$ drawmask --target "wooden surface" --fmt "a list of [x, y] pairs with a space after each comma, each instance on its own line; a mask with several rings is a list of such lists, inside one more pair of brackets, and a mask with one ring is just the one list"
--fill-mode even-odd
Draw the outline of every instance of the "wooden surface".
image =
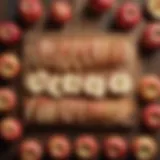
[[[101, 31], [100, 32], [108, 34], [112, 31], [115, 33], [120, 32], [122, 32], [115, 28], [112, 22], [114, 19], [114, 14], [115, 8], [118, 6], [114, 6], [114, 9], [109, 13], [105, 15], [100, 19], [98, 19], [95, 21], [84, 18], [80, 11], [81, 11], [86, 1], [87, 0], [72, 0], [73, 2], [75, 12], [73, 20], [62, 32], [62, 33], [66, 33], [71, 31], [76, 33], [81, 31], [79, 30], [83, 30], [83, 32], [88, 32], [88, 29], [92, 28], [92, 31], [97, 32]], [[160, 73], [160, 50], [155, 53], [148, 53], [147, 51], [143, 51], [139, 50], [141, 63], [142, 63], [143, 71], [144, 74], [149, 73], [155, 73], [159, 75]], [[0, 3], [0, 19], [3, 20], [16, 20], [17, 13], [16, 12], [16, 7], [18, 0], [1, 0]], [[8, 146], [4, 145], [4, 143], [0, 143], [0, 159], [3, 160], [12, 160], [15, 154], [16, 148], [16, 144], [10, 145], [9, 149]], [[37, 133], [34, 128], [35, 127], [31, 127], [29, 131], [27, 127], [26, 129], [25, 136], [31, 136], [29, 135], [35, 136], [40, 131], [39, 137], [41, 138], [41, 134], [43, 137], [48, 135], [48, 130], [49, 132], [51, 128], [46, 128], [48, 129], [41, 127], [37, 128]], [[145, 24], [149, 22], [145, 17], [145, 21], [140, 24], [136, 29], [129, 33], [124, 33], [130, 36], [133, 40], [133, 44], [138, 42], [138, 38]], [[139, 125], [134, 128], [130, 131], [129, 132], [125, 130], [119, 130], [120, 134], [130, 137], [135, 134], [142, 133], [147, 130], [143, 130]], [[82, 133], [85, 132], [89, 133], [94, 131], [96, 133], [101, 133], [101, 131], [103, 136], [104, 132], [104, 131], [100, 129], [99, 131], [92, 129], [86, 128], [81, 129]], [[71, 132], [67, 130], [66, 133], [70, 133], [73, 137], [80, 133], [77, 130], [77, 128], [73, 128]], [[57, 127], [56, 130], [58, 132], [62, 132], [66, 129], [68, 129], [67, 127], [65, 128]], [[43, 26], [41, 21], [39, 25], [38, 27], [40, 31], [44, 28], [39, 26]], [[110, 130], [110, 131], [105, 130], [105, 132], [110, 133], [114, 132], [114, 130]], [[157, 135], [155, 135], [159, 140], [160, 138], [159, 134], [158, 133]], [[142, 4], [142, 6], [145, 0], [141, 0]], [[45, 0], [46, 4], [49, 0]], [[78, 20], [77, 17], [82, 17]], [[17, 49], [15, 50], [19, 51], [21, 50]], [[130, 156], [128, 160], [131, 160]], [[3, 50], [3, 48], [0, 49]], [[134, 0], [137, 1], [139, 0]], [[101, 138], [101, 134], [100, 135]]]

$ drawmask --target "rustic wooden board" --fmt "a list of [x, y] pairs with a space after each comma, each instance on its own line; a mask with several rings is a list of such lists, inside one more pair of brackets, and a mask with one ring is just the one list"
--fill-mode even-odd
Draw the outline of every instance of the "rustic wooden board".
[[[72, 5], [74, 6], [74, 10], [75, 12], [74, 17], [71, 23], [66, 26], [59, 34], [62, 35], [70, 32], [75, 33], [80, 33], [83, 29], [83, 33], [87, 33], [89, 29], [91, 31], [89, 32], [99, 33], [108, 35], [109, 34], [110, 34], [112, 30], [114, 33], [121, 33], [123, 32], [115, 28], [113, 23], [114, 17], [114, 13], [117, 6], [114, 6], [114, 9], [109, 13], [100, 18], [101, 19], [94, 20], [90, 17], [89, 19], [84, 16], [81, 11], [82, 11], [84, 7], [87, 0], [72, 0]], [[144, 74], [147, 73], [155, 73], [159, 75], [160, 73], [159, 67], [160, 63], [160, 50], [155, 53], [149, 53], [149, 54], [145, 51], [143, 51], [139, 50], [139, 55], [140, 61], [142, 64], [142, 69]], [[0, 3], [0, 19], [3, 20], [16, 20], [17, 15], [16, 8], [16, 7], [18, 0], [1, 0]], [[54, 130], [49, 127], [48, 128], [42, 127], [37, 127], [36, 132], [33, 125], [33, 127], [28, 128], [28, 127], [24, 130], [26, 131], [24, 136], [36, 136], [37, 138], [37, 132], [40, 132], [39, 136], [38, 136], [40, 139], [50, 135], [51, 130], [54, 132], [62, 132], [69, 128], [62, 128], [57, 127]], [[14, 159], [15, 152], [17, 149], [16, 144], [10, 145], [10, 147], [6, 146], [4, 142], [0, 143], [0, 159], [5, 160], [10, 160]], [[136, 29], [131, 32], [127, 33], [123, 33], [129, 36], [130, 36], [133, 41], [133, 43], [137, 44], [141, 31], [143, 30], [144, 24], [149, 22], [149, 21], [146, 17], [145, 19]], [[119, 133], [126, 136], [130, 139], [133, 135], [146, 132], [140, 125], [137, 126], [132, 129], [134, 130], [128, 131], [123, 129], [119, 130]], [[97, 130], [99, 131], [89, 128], [81, 128], [81, 132], [84, 133], [91, 133], [93, 132], [99, 135], [100, 139], [105, 132], [110, 133], [115, 132], [115, 130], [106, 130], [104, 131], [103, 129]], [[35, 30], [39, 32], [44, 31], [43, 25], [44, 19], [42, 19], [42, 21], [34, 27], [29, 30], [35, 31]], [[71, 128], [71, 131], [69, 131], [65, 132], [73, 136], [74, 137], [80, 133], [78, 129], [76, 128]], [[22, 54], [21, 49], [21, 47], [16, 46], [15, 50], [21, 54]], [[158, 138], [160, 143], [160, 138], [159, 134], [156, 135], [152, 134]], [[140, 2], [142, 6], [143, 5], [145, 0], [141, 0]], [[18, 88], [18, 93], [21, 93], [20, 85]], [[50, 4], [49, 3], [50, 0], [45, 0], [46, 4]], [[13, 82], [10, 86], [14, 86], [17, 82]], [[20, 112], [21, 114], [22, 105], [20, 105]], [[127, 159], [131, 160], [130, 155]], [[120, 3], [124, 0], [120, 0], [119, 3]], [[3, 48], [1, 48], [0, 47], [1, 51], [3, 51]], [[2, 85], [6, 85], [6, 83], [4, 84]], [[137, 1], [139, 0], [134, 0]], [[27, 29], [26, 32], [27, 34]], [[56, 30], [55, 33], [57, 32]]]

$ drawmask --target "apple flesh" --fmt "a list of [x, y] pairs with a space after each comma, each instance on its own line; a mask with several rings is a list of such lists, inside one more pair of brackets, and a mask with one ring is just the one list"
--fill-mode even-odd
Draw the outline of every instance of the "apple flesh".
[[21, 0], [19, 4], [19, 9], [20, 15], [23, 21], [28, 22], [26, 23], [32, 24], [38, 21], [41, 17], [43, 13], [43, 10], [42, 5], [40, 1], [41, 0]]
[[90, 0], [90, 5], [93, 10], [99, 13], [102, 13], [110, 9], [110, 7], [111, 9], [113, 5], [115, 1], [116, 0]]
[[51, 137], [48, 142], [48, 152], [50, 157], [58, 160], [67, 159], [68, 159], [71, 153], [71, 145], [69, 139], [64, 135], [55, 135]]
[[140, 6], [137, 4], [133, 2], [127, 2], [123, 4], [119, 7], [121, 8], [118, 8], [116, 16], [117, 25], [120, 27], [124, 29], [130, 29], [138, 25], [140, 22], [142, 18], [141, 9], [140, 11]]
[[143, 119], [144, 123], [149, 129], [154, 130], [159, 130], [160, 128], [160, 106], [155, 104], [151, 105], [150, 105], [145, 108], [143, 112]]
[[110, 159], [115, 159], [124, 158], [126, 156], [127, 152], [127, 144], [124, 138], [123, 138], [119, 136], [111, 136], [107, 138], [104, 141], [104, 151], [105, 157], [108, 157]]
[[21, 124], [17, 119], [11, 118], [6, 118], [2, 120], [0, 124], [0, 131], [1, 137], [5, 140], [10, 141], [14, 141], [18, 139], [22, 136], [22, 128]]
[[75, 142], [75, 152], [78, 159], [86, 160], [91, 159], [95, 159], [97, 157], [99, 149], [99, 147], [96, 140], [93, 136], [87, 135], [83, 135], [79, 137], [78, 137]]
[[16, 24], [12, 22], [1, 22], [0, 25], [0, 43], [4, 45], [14, 45], [18, 43], [21, 39], [22, 33], [21, 29]]
[[57, 23], [60, 24], [65, 24], [69, 22], [71, 20], [72, 16], [72, 11], [71, 6], [68, 2], [62, 1], [55, 1], [57, 2], [52, 2], [51, 7], [51, 19], [52, 21]]
[[156, 49], [160, 48], [160, 23], [155, 23], [151, 24], [148, 24], [144, 30], [142, 37], [142, 44], [145, 48], [150, 49]]

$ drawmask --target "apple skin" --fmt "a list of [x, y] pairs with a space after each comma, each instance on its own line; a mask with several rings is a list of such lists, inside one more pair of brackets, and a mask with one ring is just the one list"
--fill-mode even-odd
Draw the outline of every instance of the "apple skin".
[[[19, 139], [22, 135], [22, 126], [20, 122], [16, 119], [12, 118], [8, 117], [10, 118], [6, 118], [1, 121], [0, 126], [0, 134], [3, 139], [9, 141], [15, 141]], [[9, 133], [8, 130], [6, 133], [6, 128], [9, 129]], [[9, 127], [9, 128], [6, 127], [10, 126]], [[10, 131], [11, 130], [13, 131]]]
[[104, 153], [105, 157], [108, 157], [110, 159], [115, 159], [122, 158], [126, 157], [127, 153], [127, 143], [124, 138], [123, 138], [119, 136], [111, 136], [107, 138], [105, 138], [104, 143]]
[[145, 28], [143, 33], [142, 36], [142, 44], [145, 48], [150, 49], [156, 49], [160, 48], [160, 23], [157, 22], [157, 23], [148, 24]]
[[[82, 135], [78, 137], [75, 141], [75, 153], [78, 159], [96, 159], [97, 155], [98, 157], [99, 148], [98, 144], [95, 138], [96, 137], [94, 137], [91, 135]], [[86, 155], [86, 153], [88, 154], [90, 155]]]
[[[12, 110], [16, 107], [17, 101], [17, 97], [13, 90], [12, 90], [8, 88], [1, 88], [0, 91], [0, 105], [3, 105], [1, 106], [0, 107], [0, 112], [3, 111], [1, 112], [5, 111], [4, 112], [8, 111], [7, 112]], [[5, 103], [4, 105], [2, 104]], [[4, 101], [6, 102], [3, 102]]]
[[31, 24], [35, 23], [40, 19], [43, 14], [43, 10], [42, 5], [40, 0], [20, 0], [19, 5], [19, 10], [20, 16], [24, 22], [25, 21], [27, 23]]
[[71, 153], [72, 147], [71, 149], [71, 144], [68, 137], [64, 135], [58, 134], [60, 135], [54, 135], [49, 138], [47, 146], [47, 149], [50, 157], [58, 160], [65, 160], [69, 158]]
[[[152, 104], [148, 106], [144, 109], [143, 114], [143, 119], [145, 126], [152, 130], [152, 131], [155, 130], [159, 130], [160, 128], [160, 106], [157, 104]], [[155, 116], [156, 118], [153, 117]]]
[[0, 76], [5, 79], [10, 79], [14, 78], [19, 74], [21, 66], [20, 68], [20, 62], [16, 55], [15, 55], [12, 53], [6, 53], [8, 52], [4, 53], [4, 54], [0, 56]]
[[141, 9], [140, 11], [140, 6], [137, 5], [139, 4], [132, 2], [127, 2], [123, 4], [118, 8], [116, 16], [116, 22], [119, 27], [125, 29], [131, 29], [135, 27], [135, 26], [139, 24], [142, 18]]
[[115, 0], [90, 0], [90, 4], [89, 4], [91, 8], [95, 11], [99, 13], [102, 13], [110, 9], [111, 7], [112, 9], [112, 7], [115, 2]]
[[147, 75], [145, 76], [140, 80], [139, 85], [139, 89], [138, 87], [139, 93], [139, 95], [141, 99], [147, 102], [149, 102], [154, 101], [158, 99], [160, 95], [160, 82], [159, 78], [155, 75]]
[[57, 23], [61, 25], [68, 23], [71, 19], [72, 17], [72, 10], [71, 6], [68, 2], [62, 1], [55, 1], [57, 2], [52, 2], [51, 7], [51, 12], [50, 16], [52, 21], [55, 23]]
[[7, 46], [14, 45], [18, 43], [21, 39], [22, 35], [22, 32], [19, 26], [18, 27], [15, 23], [11, 22], [1, 22], [0, 25], [0, 43]]
[[[152, 137], [148, 136], [147, 136], [141, 135], [143, 136], [136, 137], [132, 140], [131, 145], [131, 150], [134, 157], [138, 160], [149, 160], [154, 159], [157, 153], [158, 146], [157, 146], [156, 142]], [[146, 153], [146, 149], [148, 154], [148, 150], [150, 154], [149, 156], [144, 158], [142, 155], [143, 153], [144, 155], [144, 150]]]
[[[23, 160], [23, 159], [25, 160], [26, 156], [30, 156], [31, 153], [31, 157], [34, 157], [34, 160], [41, 160], [42, 158], [43, 153], [43, 149], [41, 145], [37, 140], [33, 139], [30, 139], [22, 141], [22, 143], [20, 145], [20, 158]], [[27, 155], [28, 154], [30, 155]]]

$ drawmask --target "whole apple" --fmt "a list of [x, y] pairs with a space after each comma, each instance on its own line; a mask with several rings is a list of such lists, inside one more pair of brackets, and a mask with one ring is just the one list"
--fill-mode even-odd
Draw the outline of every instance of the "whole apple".
[[4, 45], [14, 45], [16, 44], [21, 40], [22, 32], [19, 26], [18, 27], [15, 23], [11, 22], [1, 22], [0, 25], [0, 43], [2, 43]]
[[129, 29], [133, 28], [139, 24], [142, 18], [141, 10], [139, 5], [138, 4], [134, 2], [128, 2], [130, 1], [123, 3], [118, 9], [116, 15], [116, 22], [119, 27], [125, 29]]
[[22, 19], [24, 21], [28, 23], [32, 24], [38, 21], [41, 17], [43, 13], [43, 8], [40, 0], [20, 0], [19, 4], [19, 8], [20, 16]]
[[148, 24], [144, 29], [142, 36], [142, 44], [145, 48], [150, 49], [156, 49], [160, 48], [160, 23], [157, 22], [157, 23]]
[[72, 16], [72, 9], [70, 4], [66, 1], [53, 1], [51, 5], [51, 19], [52, 21], [57, 23], [60, 24], [65, 24], [69, 22], [71, 20]]

